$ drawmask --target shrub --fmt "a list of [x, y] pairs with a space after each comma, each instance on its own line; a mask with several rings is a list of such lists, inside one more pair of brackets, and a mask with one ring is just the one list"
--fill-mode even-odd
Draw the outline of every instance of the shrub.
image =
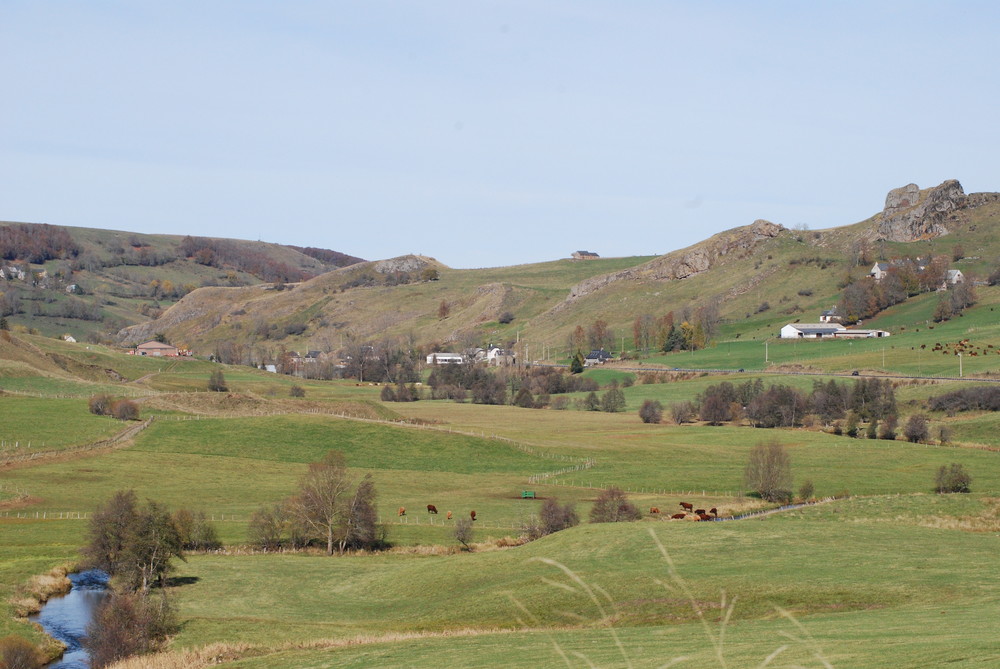
[[126, 399], [122, 399], [114, 402], [111, 406], [111, 415], [115, 418], [123, 421], [139, 419], [139, 409], [136, 403]]
[[513, 313], [509, 311], [505, 311], [498, 317], [498, 322], [502, 324], [508, 324], [512, 322], [515, 317]]
[[297, 385], [293, 385], [290, 389], [290, 396], [294, 398], [301, 398], [305, 397], [305, 389]]
[[7, 669], [36, 669], [43, 666], [41, 655], [36, 647], [28, 641], [18, 636], [10, 635], [0, 640], [0, 667]]
[[626, 405], [626, 401], [623, 392], [617, 387], [612, 387], [603, 394], [601, 398], [601, 411], [613, 413], [624, 411]]
[[215, 392], [224, 392], [228, 391], [228, 386], [221, 370], [214, 370], [210, 376], [208, 384], [208, 390]]
[[879, 434], [879, 438], [883, 440], [896, 440], [897, 417], [894, 415], [888, 415], [882, 424]]
[[584, 408], [589, 411], [596, 411], [600, 410], [600, 402], [595, 392], [591, 391], [584, 400]]
[[535, 403], [534, 398], [527, 387], [521, 387], [514, 399], [514, 405], [523, 408], [535, 408]]
[[927, 418], [921, 414], [914, 414], [908, 419], [904, 428], [904, 435], [907, 440], [912, 443], [916, 443], [926, 441], [929, 437], [929, 428]]
[[569, 403], [569, 398], [563, 396], [559, 396], [551, 401], [550, 408], [556, 410], [567, 410]]
[[657, 424], [661, 422], [663, 410], [662, 404], [656, 400], [647, 399], [643, 403], [639, 411], [640, 420], [645, 423]]
[[561, 506], [555, 498], [549, 498], [544, 501], [540, 511], [540, 515], [541, 527], [545, 534], [549, 534], [578, 525], [580, 521], [572, 502]]
[[387, 384], [383, 385], [380, 394], [380, 400], [388, 402], [392, 402], [396, 401], [396, 396], [391, 385]]
[[105, 394], [92, 395], [89, 401], [89, 410], [92, 414], [99, 415], [109, 415], [111, 405], [112, 401], [110, 395]]
[[771, 502], [785, 502], [791, 498], [792, 477], [790, 456], [784, 446], [778, 442], [772, 441], [765, 443], [759, 443], [752, 449], [744, 474], [744, 482], [747, 488], [757, 493], [761, 498]]
[[675, 424], [680, 425], [684, 423], [690, 422], [694, 413], [694, 409], [691, 403], [687, 401], [676, 402], [671, 405], [671, 415]]
[[635, 521], [641, 519], [642, 515], [639, 509], [629, 501], [628, 497], [620, 488], [610, 487], [602, 492], [595, 501], [589, 516], [590, 522], [594, 523]]
[[957, 463], [953, 463], [949, 466], [942, 465], [938, 471], [935, 478], [935, 491], [938, 493], [969, 493], [972, 478], [961, 464]]
[[158, 650], [169, 635], [177, 629], [174, 612], [165, 597], [149, 597], [140, 595], [112, 594], [98, 608], [91, 623], [87, 627], [87, 635], [83, 642], [91, 656], [91, 667], [105, 667], [131, 656], [147, 654]]
[[811, 480], [807, 480], [799, 487], [799, 498], [804, 501], [809, 501], [813, 496], [815, 491], [814, 486]]
[[263, 550], [277, 550], [282, 544], [282, 531], [285, 523], [283, 510], [280, 505], [271, 509], [261, 508], [252, 513], [248, 526], [248, 540], [251, 546]]

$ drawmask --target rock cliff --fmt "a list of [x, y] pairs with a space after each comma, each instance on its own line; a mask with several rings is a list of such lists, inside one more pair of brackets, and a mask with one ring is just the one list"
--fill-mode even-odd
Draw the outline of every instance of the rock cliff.
[[891, 190], [886, 197], [885, 206], [877, 226], [876, 238], [897, 242], [909, 242], [942, 236], [949, 233], [947, 222], [950, 216], [955, 212], [966, 207], [967, 198], [961, 185], [957, 180], [949, 180], [934, 188], [921, 190], [915, 183]]

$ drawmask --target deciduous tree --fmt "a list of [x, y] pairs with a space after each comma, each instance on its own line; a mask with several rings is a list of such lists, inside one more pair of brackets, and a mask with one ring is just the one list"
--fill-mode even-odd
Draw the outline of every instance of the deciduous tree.
[[751, 451], [750, 456], [744, 472], [744, 484], [747, 489], [757, 493], [763, 499], [773, 502], [784, 502], [791, 498], [792, 483], [791, 462], [790, 456], [783, 445], [775, 441], [759, 443]]

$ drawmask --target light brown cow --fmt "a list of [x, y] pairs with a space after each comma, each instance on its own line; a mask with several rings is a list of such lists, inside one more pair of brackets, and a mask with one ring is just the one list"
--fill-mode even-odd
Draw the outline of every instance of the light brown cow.
[[652, 514], [660, 514], [660, 511], [658, 507], [650, 507], [649, 513]]
[[447, 511], [447, 513], [446, 517], [448, 520], [452, 519], [452, 511]]
[[405, 507], [399, 507], [398, 512], [398, 516], [404, 516], [406, 515], [406, 511]]

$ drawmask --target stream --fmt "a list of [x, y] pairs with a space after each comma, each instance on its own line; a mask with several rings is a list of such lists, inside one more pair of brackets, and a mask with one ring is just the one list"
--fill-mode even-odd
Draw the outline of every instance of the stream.
[[30, 617], [31, 620], [40, 624], [48, 635], [65, 643], [67, 647], [63, 658], [47, 666], [47, 669], [86, 669], [90, 666], [89, 655], [82, 645], [86, 629], [92, 618], [97, 607], [106, 595], [108, 575], [98, 569], [68, 574], [73, 586], [66, 595], [52, 598], [45, 603], [39, 613]]

